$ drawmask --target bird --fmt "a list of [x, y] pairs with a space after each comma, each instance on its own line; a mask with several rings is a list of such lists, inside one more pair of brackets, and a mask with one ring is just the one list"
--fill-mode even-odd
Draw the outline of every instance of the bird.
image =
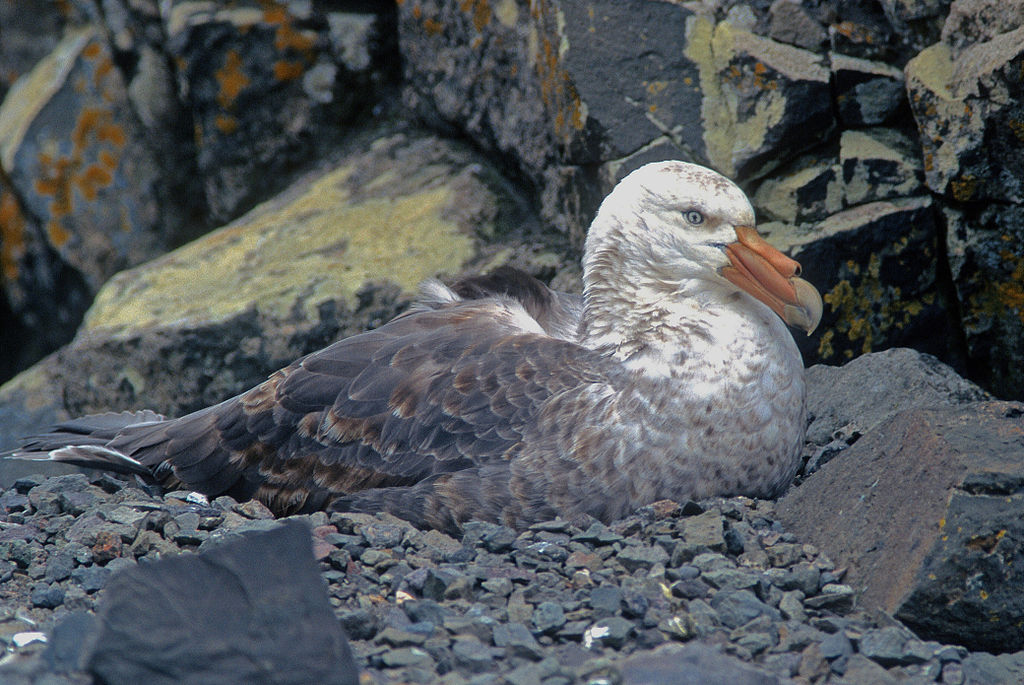
[[318, 510], [393, 514], [421, 528], [457, 533], [472, 519], [518, 528], [557, 518], [612, 522], [658, 500], [698, 500], [716, 496], [778, 497], [792, 482], [799, 464], [807, 421], [803, 361], [788, 326], [812, 334], [822, 315], [822, 299], [813, 285], [799, 277], [801, 266], [758, 235], [753, 206], [738, 185], [709, 168], [682, 161], [648, 163], [625, 176], [602, 201], [586, 236], [582, 262], [582, 295], [557, 292], [525, 272], [508, 267], [446, 285], [435, 279], [425, 281], [410, 309], [375, 329], [342, 339], [271, 374], [263, 383], [223, 402], [174, 419], [148, 410], [91, 415], [62, 422], [5, 455], [22, 459], [55, 460], [140, 474], [167, 488], [260, 500], [278, 517]]

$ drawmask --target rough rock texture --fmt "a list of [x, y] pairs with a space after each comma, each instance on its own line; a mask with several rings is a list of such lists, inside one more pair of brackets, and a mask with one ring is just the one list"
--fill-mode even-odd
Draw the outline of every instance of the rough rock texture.
[[[428, 135], [374, 130], [366, 140], [369, 151], [359, 149], [229, 225], [141, 267], [117, 275], [100, 292], [79, 335], [73, 343], [0, 389], [0, 416], [9, 417], [0, 428], [0, 444], [11, 444], [34, 421], [143, 405], [174, 416], [212, 404], [261, 382], [273, 370], [334, 340], [382, 323], [396, 314], [422, 279], [438, 274], [454, 274], [468, 267], [530, 258], [528, 237], [535, 222], [524, 200], [478, 157], [463, 147]], [[539, 254], [532, 263], [558, 258]], [[273, 280], [258, 277], [273, 272]]]
[[99, 603], [92, 629], [85, 635], [80, 658], [88, 671], [104, 682], [176, 683], [201, 680], [223, 683], [249, 683], [256, 682], [357, 684], [358, 676], [346, 638], [329, 605], [327, 594], [312, 553], [310, 529], [296, 521], [271, 530], [247, 535], [199, 554], [169, 558], [127, 570], [111, 579], [103, 602]]
[[[609, 526], [597, 524], [581, 529], [563, 521], [543, 522], [521, 533], [492, 524], [469, 525], [461, 540], [433, 531], [419, 531], [394, 517], [321, 513], [287, 519], [284, 524], [312, 532], [312, 547], [321, 579], [309, 578], [308, 541], [287, 536], [262, 506], [221, 498], [208, 503], [182, 492], [154, 496], [108, 476], [27, 477], [0, 493], [4, 527], [0, 539], [0, 643], [8, 654], [0, 666], [0, 681], [14, 685], [57, 682], [90, 683], [92, 676], [126, 672], [127, 662], [176, 674], [180, 683], [229, 661], [237, 645], [286, 632], [297, 603], [309, 621], [324, 615], [323, 586], [334, 616], [347, 633], [363, 683], [654, 683], [899, 682], [948, 682], [961, 673], [967, 682], [1017, 682], [1024, 673], [1022, 654], [992, 655], [916, 638], [902, 624], [881, 612], [857, 610], [843, 569], [781, 527], [770, 503], [738, 499], [656, 504]], [[162, 642], [152, 659], [142, 643], [130, 659], [97, 659], [120, 648], [105, 625], [156, 619], [150, 612], [161, 606], [177, 606], [199, 633], [212, 626], [221, 639], [205, 639], [197, 649], [213, 651], [195, 671], [186, 649], [163, 644], [164, 629], [129, 639]], [[261, 588], [242, 603], [280, 609], [249, 612], [244, 622], [236, 614], [204, 613], [243, 596], [233, 581], [221, 592], [211, 592], [229, 577], [248, 578], [249, 587], [294, 573], [296, 564], [304, 569], [280, 591]], [[331, 628], [275, 643], [266, 654], [281, 663], [289, 659], [277, 648], [314, 648], [332, 635]], [[213, 575], [200, 591], [183, 590], [180, 584], [197, 585], [191, 569]], [[258, 574], [235, 569], [238, 559], [260, 559]], [[276, 683], [307, 671], [274, 671]], [[310, 655], [299, 668], [313, 669], [324, 662]], [[177, 625], [178, 612], [164, 612], [162, 624]], [[151, 599], [137, 602], [139, 588]]]
[[801, 537], [827, 550], [841, 565], [850, 568], [847, 580], [857, 591], [864, 606], [881, 608], [900, 617], [924, 639], [955, 640], [973, 649], [998, 652], [1024, 650], [1024, 632], [1018, 624], [1021, 613], [1024, 551], [1024, 500], [1020, 493], [1024, 475], [1024, 406], [1016, 403], [987, 402], [956, 407], [907, 410], [867, 431], [856, 443], [779, 501], [779, 517]]

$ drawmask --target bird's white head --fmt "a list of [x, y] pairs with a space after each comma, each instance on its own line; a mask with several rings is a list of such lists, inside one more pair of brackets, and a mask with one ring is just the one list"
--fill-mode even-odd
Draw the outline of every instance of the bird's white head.
[[587, 236], [584, 259], [584, 283], [588, 291], [601, 290], [597, 284], [613, 271], [642, 279], [647, 292], [670, 294], [684, 290], [684, 285], [702, 281], [704, 288], [745, 291], [774, 310], [787, 323], [810, 333], [816, 326], [823, 310], [820, 295], [809, 283], [797, 277], [801, 266], [764, 241], [756, 232], [754, 211], [745, 194], [731, 180], [705, 167], [678, 161], [649, 163], [626, 176], [604, 200]]

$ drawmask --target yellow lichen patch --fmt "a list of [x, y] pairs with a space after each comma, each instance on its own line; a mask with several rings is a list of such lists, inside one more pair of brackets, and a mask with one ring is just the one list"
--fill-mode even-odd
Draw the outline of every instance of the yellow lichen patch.
[[950, 182], [950, 186], [954, 198], [959, 201], [964, 202], [969, 201], [974, 195], [978, 186], [978, 179], [972, 175], [967, 174]]
[[219, 104], [224, 108], [229, 108], [238, 96], [250, 83], [249, 77], [244, 73], [241, 55], [235, 50], [230, 50], [226, 53], [223, 66], [214, 72], [219, 86], [219, 92], [216, 98]]
[[978, 321], [996, 319], [1001, 319], [1008, 315], [1017, 317], [1024, 325], [1024, 256], [1009, 250], [1000, 250], [1000, 256], [1008, 273], [1007, 277], [1000, 279], [991, 278], [984, 280], [980, 289], [969, 297], [970, 306], [967, 313], [970, 320]]
[[[878, 253], [872, 253], [865, 269], [858, 264], [849, 261], [843, 270], [845, 276], [822, 298], [838, 316], [834, 329], [836, 335], [844, 335], [851, 345], [844, 345], [843, 356], [848, 359], [854, 357], [854, 346], [859, 343], [859, 353], [868, 353], [874, 349], [876, 342], [884, 343], [886, 331], [903, 328], [910, 324], [926, 307], [934, 304], [934, 295], [929, 293], [918, 298], [904, 299], [899, 288], [884, 285], [881, 278], [882, 259]], [[825, 360], [835, 355], [835, 335], [826, 341], [824, 335], [819, 344], [818, 352]], [[898, 251], [898, 244], [892, 247]]]
[[16, 279], [18, 274], [18, 263], [25, 251], [25, 237], [26, 221], [23, 213], [14, 194], [6, 189], [0, 191], [0, 266], [5, 281], [12, 281]]
[[1020, 141], [1024, 142], [1024, 121], [1011, 118], [1008, 122], [1009, 127], [1013, 133]]
[[346, 182], [357, 168], [349, 165], [324, 175], [288, 204], [270, 201], [229, 225], [148, 264], [116, 275], [101, 289], [86, 319], [86, 330], [104, 329], [114, 335], [181, 321], [207, 322], [224, 320], [254, 307], [267, 317], [284, 319], [301, 310], [311, 321], [317, 318], [317, 305], [330, 297], [354, 300], [356, 291], [369, 280], [390, 279], [410, 293], [423, 278], [442, 273], [456, 273], [474, 253], [474, 241], [447, 215], [456, 189], [426, 179], [436, 179], [436, 172], [425, 172], [423, 185], [403, 195], [353, 198]]

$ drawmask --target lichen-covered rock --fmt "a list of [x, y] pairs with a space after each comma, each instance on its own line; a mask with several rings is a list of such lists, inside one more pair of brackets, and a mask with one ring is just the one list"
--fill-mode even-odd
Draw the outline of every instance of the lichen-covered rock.
[[941, 303], [936, 282], [936, 231], [933, 202], [928, 195], [866, 203], [832, 215], [811, 230], [773, 223], [764, 227], [772, 242], [801, 262], [805, 274], [822, 292], [826, 307], [818, 333], [799, 342], [807, 362], [841, 363], [861, 354], [890, 347], [910, 345], [943, 358], [948, 356], [949, 340], [934, 333], [947, 325], [947, 314]]
[[778, 502], [778, 515], [793, 532], [825, 550], [838, 565], [850, 568], [846, 580], [858, 591], [861, 604], [894, 613], [925, 639], [953, 640], [968, 647], [997, 653], [1024, 649], [1024, 631], [1018, 621], [1024, 609], [1020, 588], [1024, 581], [1024, 499], [1019, 492], [1024, 476], [1024, 404], [1003, 402], [986, 402], [959, 406], [905, 411], [876, 427]]
[[947, 226], [946, 239], [949, 264], [960, 305], [961, 324], [966, 340], [972, 374], [1001, 397], [1024, 398], [1024, 309], [1024, 254], [1020, 247], [1024, 242], [1024, 206], [990, 203], [980, 211], [958, 211], [950, 208], [945, 211]]
[[857, 127], [883, 124], [892, 118], [906, 101], [903, 72], [895, 67], [886, 64], [833, 53], [830, 59], [836, 93], [835, 97], [840, 120], [844, 126]]
[[588, 125], [586, 109], [565, 64], [566, 39], [560, 32], [565, 19], [556, 3], [538, 2], [527, 7], [517, 2], [459, 2], [452, 0], [398, 2], [398, 34], [404, 72], [403, 99], [408, 106], [433, 129], [461, 132], [481, 148], [505, 157], [538, 191], [541, 214], [546, 224], [582, 243], [582, 238], [603, 193], [594, 188], [596, 178], [579, 167], [597, 161], [597, 133]]
[[112, 273], [164, 251], [169, 242], [156, 187], [160, 184], [157, 163], [144, 141], [143, 133], [129, 106], [125, 86], [107, 44], [95, 28], [71, 29], [57, 47], [14, 85], [0, 107], [0, 166], [4, 182], [0, 187], [0, 221], [2, 225], [2, 288], [11, 311], [29, 339], [37, 357], [70, 338], [94, 292]]
[[329, 170], [297, 183], [279, 199], [262, 205], [235, 222], [177, 250], [113, 278], [99, 294], [76, 341], [45, 361], [52, 369], [25, 372], [40, 382], [30, 382], [19, 376], [0, 389], [0, 407], [8, 403], [41, 410], [50, 404], [74, 414], [144, 406], [175, 415], [210, 405], [262, 381], [269, 372], [337, 339], [383, 323], [397, 312], [422, 279], [439, 274], [455, 275], [470, 263], [502, 263], [515, 253], [501, 242], [513, 234], [523, 243], [525, 228], [535, 221], [523, 208], [524, 202], [480, 158], [456, 145], [428, 136], [399, 134], [366, 141], [366, 151], [358, 151]]
[[383, 14], [351, 15], [327, 13], [309, 2], [286, 0], [278, 2], [238, 2], [212, 9], [208, 3], [175, 0], [163, 12], [167, 52], [174, 61], [181, 94], [192, 116], [197, 146], [197, 164], [204, 181], [207, 202], [215, 219], [228, 220], [285, 185], [289, 173], [321, 145], [337, 139], [355, 113], [369, 109], [378, 99], [372, 87], [388, 78], [375, 37]]
[[1024, 43], [1023, 26], [968, 47], [957, 55], [948, 44], [938, 42], [920, 53], [906, 65], [907, 85], [924, 152], [924, 166], [928, 187], [958, 202], [973, 202], [991, 200], [1024, 202]]

